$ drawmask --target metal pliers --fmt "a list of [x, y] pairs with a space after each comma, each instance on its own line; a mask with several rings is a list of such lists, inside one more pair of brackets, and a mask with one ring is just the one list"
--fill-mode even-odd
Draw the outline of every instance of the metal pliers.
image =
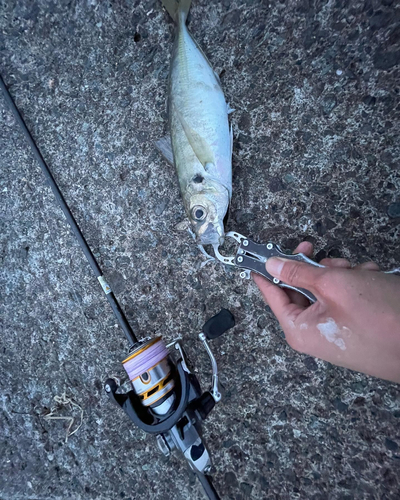
[[236, 255], [227, 257], [223, 255], [219, 252], [218, 248], [214, 247], [215, 254], [218, 260], [225, 264], [234, 266], [243, 270], [239, 275], [243, 278], [250, 278], [251, 272], [258, 273], [280, 287], [294, 290], [305, 296], [312, 303], [316, 302], [316, 297], [308, 290], [287, 284], [274, 277], [266, 271], [265, 263], [271, 257], [280, 257], [291, 260], [303, 262], [310, 264], [317, 267], [325, 267], [312, 260], [302, 253], [294, 254], [287, 254], [283, 252], [278, 245], [272, 242], [265, 244], [259, 244], [236, 232], [232, 231], [225, 234], [226, 238], [234, 238], [239, 244]]

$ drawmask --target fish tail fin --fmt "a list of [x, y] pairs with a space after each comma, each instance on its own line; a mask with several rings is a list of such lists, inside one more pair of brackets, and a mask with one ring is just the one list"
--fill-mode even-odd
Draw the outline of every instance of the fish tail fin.
[[185, 23], [188, 15], [192, 0], [162, 0], [162, 3], [172, 18], [176, 23], [182, 22]]

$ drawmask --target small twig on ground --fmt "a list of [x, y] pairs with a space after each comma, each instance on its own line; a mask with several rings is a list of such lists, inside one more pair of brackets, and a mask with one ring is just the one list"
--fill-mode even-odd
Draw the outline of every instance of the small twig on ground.
[[[81, 406], [75, 402], [70, 398], [66, 396], [66, 392], [64, 391], [61, 396], [54, 396], [54, 400], [56, 404], [50, 409], [50, 413], [44, 416], [44, 420], [63, 420], [68, 422], [68, 426], [66, 431], [66, 435], [65, 442], [67, 442], [69, 437], [76, 433], [82, 425], [83, 421], [83, 410]], [[67, 406], [71, 408], [75, 407], [80, 410], [80, 420], [79, 425], [71, 433], [71, 429], [75, 420], [74, 416], [57, 416], [57, 414], [62, 408]]]

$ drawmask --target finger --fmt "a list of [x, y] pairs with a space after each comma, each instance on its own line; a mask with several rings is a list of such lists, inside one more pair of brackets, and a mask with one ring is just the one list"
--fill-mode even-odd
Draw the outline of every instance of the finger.
[[323, 258], [319, 263], [324, 266], [326, 267], [335, 268], [351, 268], [351, 264], [347, 259], [341, 258]]
[[260, 291], [264, 299], [267, 303], [269, 306], [269, 300], [267, 299], [273, 291], [276, 291], [279, 295], [279, 292], [284, 290], [278, 289], [277, 285], [273, 284], [272, 282], [260, 275], [255, 273], [251, 274], [253, 280], [256, 284]]
[[312, 291], [315, 290], [315, 282], [326, 272], [324, 268], [318, 267], [305, 263], [277, 257], [272, 257], [266, 261], [266, 269], [268, 273], [286, 283], [298, 287], [302, 287]]
[[260, 290], [263, 297], [277, 318], [282, 327], [285, 328], [290, 321], [294, 321], [300, 313], [304, 311], [305, 308], [292, 302], [288, 294], [283, 290], [258, 274], [253, 274], [253, 279]]
[[362, 270], [379, 271], [380, 269], [379, 265], [373, 262], [365, 262], [354, 267], [353, 269], [358, 270]]
[[[267, 288], [271, 290], [272, 295], [279, 287], [271, 282], [260, 275], [252, 273], [252, 277], [255, 282], [259, 288], [263, 296], [264, 300], [268, 303], [267, 297], [269, 297], [269, 291], [270, 290], [266, 291]], [[300, 293], [290, 289], [279, 289], [282, 291], [289, 297], [290, 302], [295, 304], [303, 308], [309, 307], [310, 303], [308, 299]]]
[[293, 303], [304, 308], [309, 306], [310, 304], [309, 300], [306, 297], [300, 293], [290, 289], [285, 289], [286, 294], [288, 295], [292, 303]]
[[[302, 307], [306, 307], [310, 305], [308, 299], [301, 294], [293, 290], [288, 289], [284, 291], [288, 294], [288, 295], [292, 303], [296, 304]], [[306, 241], [302, 241], [296, 248], [292, 253], [295, 254], [302, 253], [308, 257], [312, 257], [314, 249], [313, 243]]]
[[265, 301], [265, 302], [269, 303], [267, 297], [268, 297], [275, 292], [277, 288], [283, 292], [289, 297], [289, 301], [301, 307], [308, 307], [310, 304], [309, 300], [300, 293], [294, 290], [290, 290], [290, 288], [283, 289], [279, 287], [270, 281], [256, 273], [252, 273], [252, 277], [254, 281], [260, 290]]
[[293, 254], [303, 253], [304, 254], [309, 257], [311, 257], [313, 253], [314, 248], [312, 243], [307, 241], [304, 241], [299, 244], [293, 252]]

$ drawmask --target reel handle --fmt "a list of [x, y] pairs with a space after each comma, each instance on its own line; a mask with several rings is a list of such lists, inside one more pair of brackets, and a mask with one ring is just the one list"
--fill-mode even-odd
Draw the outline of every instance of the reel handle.
[[235, 320], [233, 314], [228, 310], [223, 308], [219, 313], [209, 319], [203, 326], [202, 330], [208, 340], [214, 339], [220, 336], [235, 325]]

